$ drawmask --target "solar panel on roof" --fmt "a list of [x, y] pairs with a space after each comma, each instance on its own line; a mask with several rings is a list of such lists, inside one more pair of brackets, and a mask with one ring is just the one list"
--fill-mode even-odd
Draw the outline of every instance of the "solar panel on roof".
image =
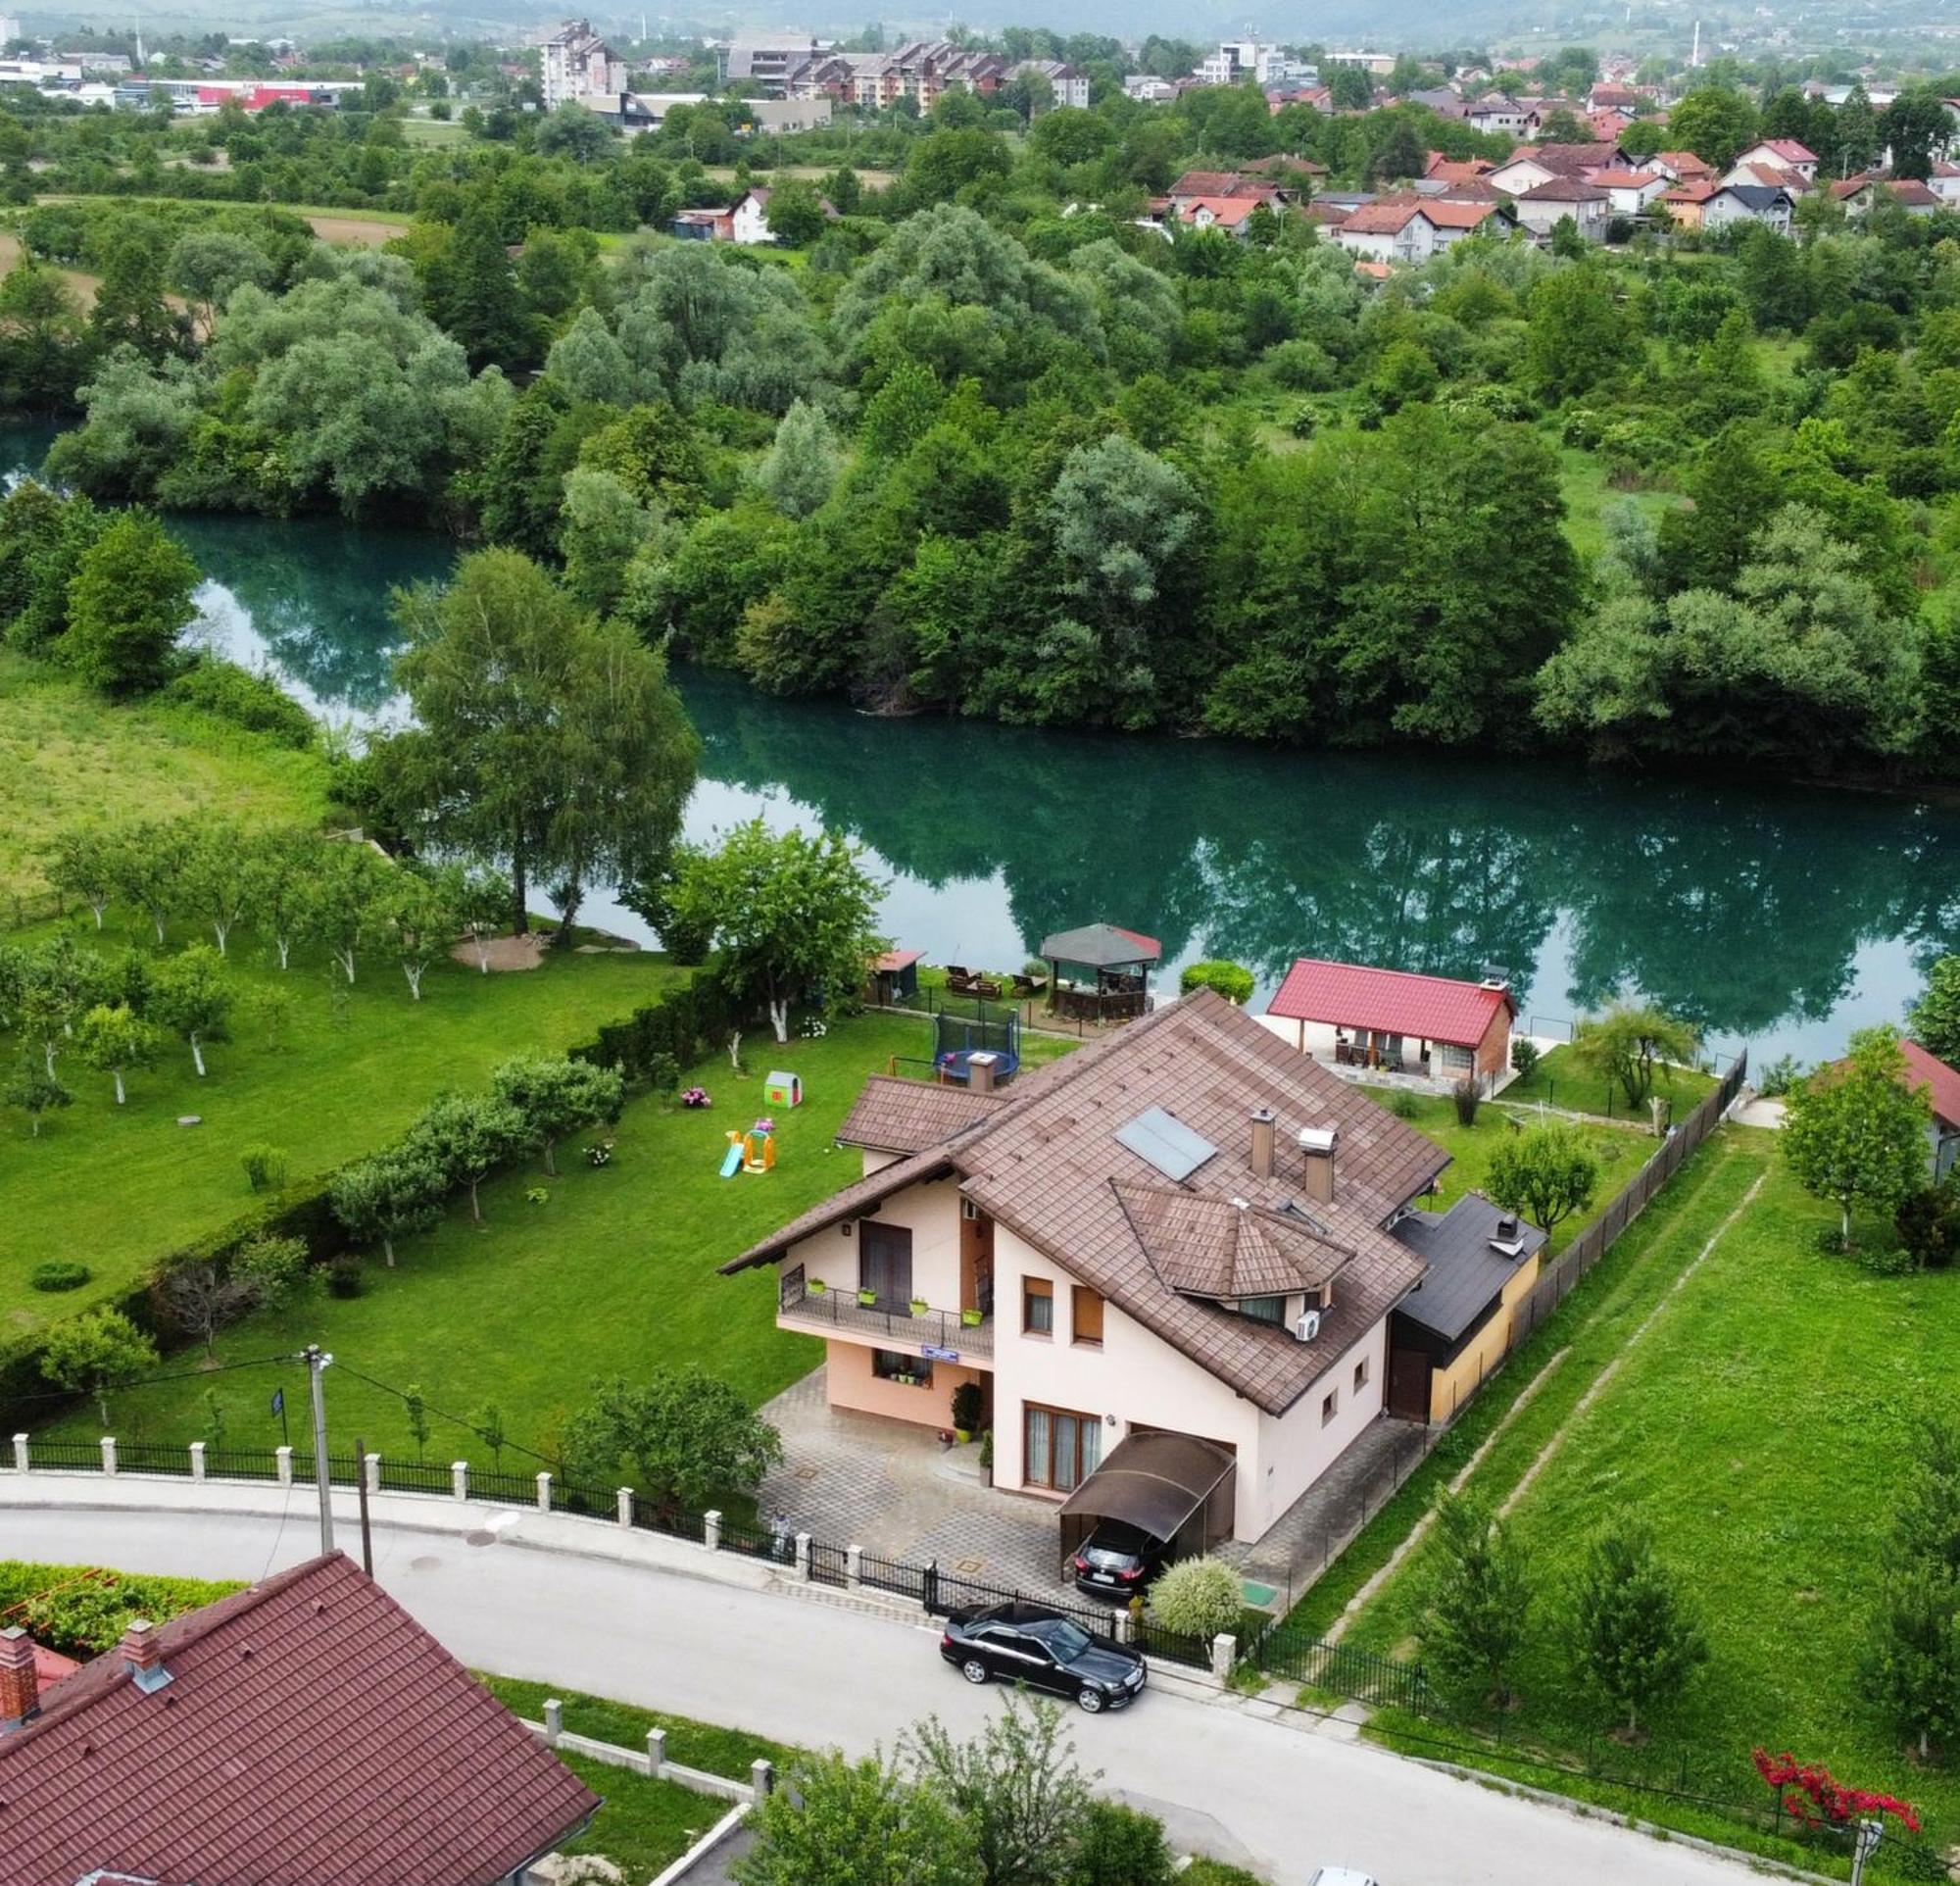
[[1115, 1135], [1117, 1142], [1139, 1156], [1173, 1182], [1181, 1182], [1216, 1154], [1218, 1149], [1162, 1108], [1152, 1107], [1119, 1128]]

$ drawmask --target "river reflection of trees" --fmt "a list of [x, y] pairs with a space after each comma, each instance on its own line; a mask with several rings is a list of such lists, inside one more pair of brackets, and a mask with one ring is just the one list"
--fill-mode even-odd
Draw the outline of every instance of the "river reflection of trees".
[[1058, 735], [935, 719], [872, 723], [838, 707], [769, 700], [722, 677], [689, 677], [686, 691], [706, 742], [706, 775], [752, 788], [779, 787], [929, 884], [1001, 873], [1024, 938], [1102, 916], [1151, 927], [1174, 955], [1192, 946], [1248, 962], [1271, 978], [1297, 954], [1314, 954], [1458, 975], [1502, 972], [1525, 984], [1563, 918], [1570, 983], [1533, 992], [1540, 1011], [1593, 1006], [1632, 983], [1725, 1034], [1758, 1035], [1780, 1020], [1823, 1018], [1849, 993], [1857, 949], [1883, 939], [1903, 939], [1920, 960], [1960, 943], [1960, 818], [1899, 800], [1675, 781], [1639, 781], [1549, 767], [1501, 766], [1447, 756], [1288, 754], [1231, 746]]

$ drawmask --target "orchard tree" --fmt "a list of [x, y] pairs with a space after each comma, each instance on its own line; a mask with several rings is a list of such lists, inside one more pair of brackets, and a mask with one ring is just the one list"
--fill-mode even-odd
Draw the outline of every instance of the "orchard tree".
[[718, 1498], [753, 1492], [766, 1470], [783, 1461], [782, 1437], [734, 1388], [692, 1364], [683, 1369], [657, 1368], [637, 1387], [618, 1377], [597, 1386], [593, 1400], [571, 1417], [564, 1430], [564, 1456], [587, 1484], [616, 1484], [623, 1470], [641, 1495], [662, 1513], [704, 1508]]
[[117, 1105], [126, 1104], [125, 1075], [134, 1068], [150, 1066], [156, 1058], [158, 1045], [156, 1027], [133, 1014], [127, 1004], [97, 1004], [80, 1017], [75, 1029], [76, 1052], [85, 1066], [112, 1075]]
[[1657, 1078], [1670, 1079], [1671, 1065], [1691, 1063], [1700, 1051], [1699, 1031], [1690, 1023], [1649, 1003], [1616, 1003], [1600, 1016], [1582, 1018], [1575, 1029], [1570, 1054], [1574, 1064], [1619, 1089], [1630, 1111], [1641, 1112], [1652, 1092]]
[[422, 980], [433, 960], [446, 953], [461, 924], [459, 910], [463, 872], [455, 867], [427, 870], [405, 866], [400, 868], [378, 902], [380, 923], [390, 936], [396, 956], [415, 1001], [420, 1001]]
[[1579, 1665], [1590, 1682], [1624, 1717], [1626, 1734], [1638, 1734], [1642, 1714], [1677, 1695], [1708, 1656], [1706, 1640], [1666, 1567], [1655, 1557], [1650, 1534], [1630, 1522], [1607, 1530], [1595, 1540], [1582, 1570], [1574, 1600]]
[[506, 1061], [491, 1073], [492, 1093], [511, 1107], [527, 1124], [531, 1138], [542, 1145], [546, 1172], [556, 1176], [555, 1146], [565, 1134], [617, 1117], [623, 1101], [623, 1077], [617, 1069], [567, 1057], [554, 1058], [531, 1056]]
[[141, 820], [120, 830], [114, 853], [118, 894], [142, 909], [151, 919], [159, 947], [166, 941], [166, 921], [183, 908], [185, 879], [190, 867], [191, 839], [189, 823], [179, 819]]
[[180, 884], [181, 906], [211, 923], [220, 957], [227, 955], [228, 935], [250, 906], [255, 892], [255, 845], [246, 830], [234, 820], [198, 822], [190, 827], [184, 845], [185, 862]]
[[119, 834], [97, 822], [90, 822], [65, 827], [47, 849], [46, 873], [50, 885], [62, 894], [78, 897], [89, 905], [98, 933], [103, 929], [106, 910], [117, 893], [121, 876], [117, 855]]
[[1935, 1742], [1951, 1749], [1960, 1730], [1960, 1584], [1952, 1567], [1922, 1559], [1886, 1565], [1864, 1670], [1868, 1691], [1903, 1736], [1916, 1745], [1921, 1762], [1926, 1761]]
[[69, 1393], [86, 1393], [94, 1397], [104, 1430], [110, 1423], [108, 1392], [113, 1387], [156, 1365], [159, 1359], [154, 1341], [122, 1313], [104, 1308], [53, 1324], [42, 1337], [40, 1365], [43, 1377]]
[[1839, 1204], [1841, 1237], [1847, 1250], [1851, 1243], [1851, 1208], [1858, 1203], [1889, 1212], [1925, 1181], [1929, 1159], [1930, 1101], [1925, 1086], [1913, 1086], [1896, 1029], [1886, 1026], [1854, 1032], [1846, 1060], [1817, 1070], [1790, 1092], [1779, 1143], [1787, 1164], [1805, 1191]]
[[1559, 1222], [1590, 1205], [1597, 1186], [1599, 1167], [1582, 1129], [1569, 1122], [1546, 1122], [1507, 1136], [1492, 1151], [1484, 1188], [1493, 1201], [1508, 1212], [1520, 1212], [1548, 1235]]
[[197, 613], [192, 595], [201, 577], [196, 566], [153, 517], [133, 512], [117, 518], [82, 555], [69, 585], [69, 628], [61, 643], [63, 656], [83, 679], [110, 694], [126, 695], [152, 691], [168, 679], [175, 663], [179, 636]]
[[258, 928], [271, 939], [281, 971], [289, 968], [292, 944], [308, 930], [315, 867], [326, 841], [297, 828], [264, 831], [250, 845], [248, 861], [248, 903]]
[[450, 1184], [447, 1173], [430, 1152], [412, 1148], [401, 1148], [355, 1163], [336, 1174], [329, 1191], [329, 1203], [335, 1216], [351, 1237], [362, 1242], [379, 1241], [387, 1267], [395, 1267], [394, 1239], [431, 1228], [441, 1217], [442, 1200]]
[[821, 1003], [861, 983], [867, 960], [885, 946], [874, 927], [881, 886], [863, 868], [859, 854], [841, 833], [825, 830], [814, 838], [798, 829], [773, 834], [760, 818], [736, 827], [715, 848], [685, 851], [667, 903], [671, 918], [697, 933], [713, 936], [722, 951], [721, 977], [732, 993], [764, 1002], [777, 1042], [788, 1042], [791, 1006], [800, 1000]]
[[941, 1788], [973, 1831], [978, 1845], [982, 1879], [990, 1886], [1075, 1886], [1074, 1851], [1092, 1813], [1091, 1778], [1083, 1773], [1055, 1704], [1043, 1700], [1024, 1709], [1011, 1699], [969, 1742], [956, 1743], [935, 1716], [916, 1726], [902, 1741], [902, 1751], [919, 1779]]
[[186, 1041], [199, 1078], [207, 1074], [203, 1052], [204, 1043], [229, 1040], [229, 1020], [233, 999], [220, 954], [210, 946], [198, 942], [157, 967], [149, 1010], [157, 1021]]
[[49, 943], [21, 960], [13, 1003], [16, 1024], [23, 1035], [41, 1045], [44, 1069], [51, 1081], [54, 1077], [56, 1058], [71, 1039], [81, 1017], [107, 993], [107, 968], [97, 955], [80, 947], [70, 932], [62, 931]]
[[1929, 974], [1926, 987], [1907, 1015], [1908, 1035], [1938, 1061], [1960, 1067], [1960, 955], [1947, 955], [1936, 961]]
[[473, 946], [482, 975], [490, 970], [490, 945], [509, 916], [512, 895], [510, 881], [492, 868], [478, 865], [466, 868], [458, 884], [457, 916]]
[[1482, 1502], [1444, 1490], [1439, 1493], [1430, 1562], [1433, 1568], [1418, 1632], [1424, 1662], [1447, 1690], [1476, 1694], [1480, 1701], [1503, 1709], [1511, 1704], [1510, 1672], [1526, 1637], [1533, 1597], [1525, 1556], [1504, 1522]]
[[30, 1136], [38, 1138], [43, 1115], [73, 1105], [74, 1095], [44, 1067], [29, 1058], [23, 1063], [0, 1096], [0, 1102], [26, 1113], [30, 1125]]
[[529, 1124], [515, 1109], [492, 1094], [439, 1096], [420, 1116], [407, 1134], [406, 1145], [413, 1154], [433, 1164], [454, 1184], [462, 1184], [468, 1189], [473, 1223], [482, 1223], [479, 1195], [480, 1182], [500, 1166], [535, 1142]]
[[315, 857], [304, 916], [308, 933], [324, 947], [351, 986], [355, 981], [359, 952], [381, 931], [384, 903], [393, 890], [393, 867], [362, 840], [326, 842]]
[[217, 1330], [256, 1311], [275, 1309], [295, 1299], [323, 1280], [309, 1264], [305, 1242], [300, 1238], [264, 1236], [251, 1240], [227, 1257], [172, 1266], [165, 1271], [157, 1291], [167, 1312], [184, 1332], [202, 1341], [208, 1358], [214, 1355]]

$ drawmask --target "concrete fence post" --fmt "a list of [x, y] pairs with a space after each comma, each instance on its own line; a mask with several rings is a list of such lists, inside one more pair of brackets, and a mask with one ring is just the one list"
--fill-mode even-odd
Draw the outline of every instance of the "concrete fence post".
[[563, 1703], [557, 1699], [547, 1699], [543, 1706], [545, 1740], [548, 1746], [555, 1748], [559, 1745], [563, 1732]]
[[1232, 1633], [1220, 1633], [1211, 1640], [1211, 1673], [1221, 1681], [1229, 1678], [1237, 1659], [1237, 1639]]
[[646, 1734], [647, 1771], [650, 1778], [657, 1780], [661, 1779], [664, 1769], [666, 1733], [662, 1728], [655, 1727], [649, 1729]]
[[193, 1482], [202, 1482], [207, 1478], [206, 1443], [199, 1441], [189, 1443], [190, 1471]]
[[552, 1487], [553, 1475], [548, 1471], [540, 1471], [536, 1476], [537, 1493], [536, 1498], [538, 1511], [550, 1513], [552, 1505]]
[[795, 1537], [795, 1563], [797, 1577], [808, 1582], [812, 1577], [812, 1536], [806, 1532], [799, 1532]]
[[290, 1487], [293, 1483], [293, 1451], [290, 1445], [283, 1445], [275, 1449], [276, 1480], [281, 1487]]
[[466, 1460], [459, 1460], [452, 1463], [452, 1496], [459, 1502], [467, 1500], [469, 1464]]
[[752, 1764], [752, 1785], [755, 1801], [759, 1804], [774, 1791], [774, 1764], [766, 1759], [759, 1758]]
[[861, 1575], [862, 1548], [854, 1542], [846, 1547], [846, 1564], [847, 1586], [850, 1590], [856, 1591], [861, 1588], [862, 1579]]
[[629, 1486], [620, 1486], [616, 1493], [616, 1506], [617, 1521], [620, 1526], [630, 1528], [634, 1521], [634, 1490]]
[[704, 1544], [710, 1552], [719, 1550], [720, 1546], [723, 1515], [718, 1510], [709, 1510], [704, 1515]]
[[115, 1476], [118, 1470], [117, 1446], [115, 1436], [103, 1436], [100, 1442], [102, 1465], [102, 1471], [105, 1476]]
[[1134, 1619], [1127, 1607], [1120, 1607], [1111, 1615], [1112, 1637], [1120, 1644], [1128, 1644], [1133, 1641], [1134, 1631]]
[[377, 1453], [370, 1452], [364, 1456], [364, 1467], [368, 1493], [371, 1496], [378, 1495], [381, 1490], [381, 1464], [382, 1457]]
[[29, 1436], [24, 1432], [17, 1432], [12, 1436], [13, 1448], [13, 1462], [15, 1470], [24, 1473], [29, 1472]]

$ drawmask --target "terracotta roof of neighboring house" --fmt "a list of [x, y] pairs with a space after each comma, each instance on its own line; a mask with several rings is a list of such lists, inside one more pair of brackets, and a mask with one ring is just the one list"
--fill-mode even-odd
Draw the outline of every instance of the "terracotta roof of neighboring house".
[[1253, 182], [1240, 173], [1222, 173], [1192, 171], [1184, 174], [1170, 187], [1169, 194], [1174, 198], [1209, 198], [1232, 197], [1272, 190], [1272, 184]]
[[1332, 227], [1344, 226], [1351, 212], [1342, 205], [1331, 201], [1316, 199], [1301, 206], [1299, 214], [1308, 221]]
[[1616, 149], [1604, 153], [1597, 141], [1582, 144], [1544, 144], [1523, 146], [1513, 153], [1512, 161], [1528, 157], [1555, 175], [1576, 178], [1591, 170], [1623, 157]]
[[1049, 935], [1043, 941], [1039, 954], [1045, 959], [1059, 959], [1087, 967], [1122, 967], [1144, 962], [1155, 963], [1161, 959], [1162, 945], [1157, 939], [1113, 924], [1098, 923]]
[[1713, 169], [1695, 154], [1690, 151], [1664, 151], [1656, 154], [1655, 162], [1666, 165], [1685, 179], [1692, 176], [1713, 174]]
[[1747, 172], [1757, 184], [1773, 188], [1781, 188], [1794, 195], [1807, 193], [1811, 186], [1799, 174], [1783, 166], [1763, 164], [1748, 164], [1737, 167]]
[[33, 1659], [37, 1688], [43, 1692], [82, 1667], [77, 1662], [36, 1642], [32, 1648]]
[[919, 950], [904, 950], [895, 949], [882, 952], [873, 959], [871, 967], [874, 970], [889, 973], [896, 972], [923, 961], [925, 953]]
[[1428, 206], [1424, 201], [1401, 198], [1390, 201], [1380, 201], [1362, 206], [1353, 211], [1341, 225], [1343, 233], [1371, 234], [1396, 234]]
[[1356, 261], [1354, 265], [1354, 273], [1358, 275], [1377, 281], [1385, 281], [1390, 279], [1394, 273], [1392, 265], [1384, 261], [1363, 258]]
[[1489, 160], [1480, 158], [1459, 161], [1450, 160], [1436, 151], [1427, 154], [1424, 176], [1455, 182], [1473, 181], [1485, 177], [1497, 167]]
[[1600, 188], [1631, 188], [1642, 187], [1666, 181], [1659, 173], [1639, 171], [1630, 169], [1608, 169], [1592, 173], [1589, 180]]
[[1830, 195], [1839, 200], [1845, 200], [1874, 185], [1879, 180], [1867, 174], [1832, 181], [1829, 187]]
[[1940, 1061], [1912, 1039], [1902, 1039], [1901, 1045], [1907, 1064], [1909, 1077], [1914, 1085], [1926, 1085], [1931, 1091], [1932, 1108], [1936, 1117], [1951, 1125], [1960, 1126], [1960, 1071]]
[[1265, 1010], [1269, 1016], [1368, 1029], [1469, 1047], [1479, 1043], [1500, 1008], [1515, 1016], [1517, 1003], [1505, 987], [1315, 959], [1296, 960]]
[[1758, 147], [1768, 150], [1785, 165], [1810, 164], [1814, 165], [1819, 161], [1817, 155], [1797, 140], [1787, 138], [1761, 140]]
[[1245, 222], [1263, 205], [1263, 199], [1239, 196], [1203, 197], [1180, 198], [1183, 217], [1195, 221], [1200, 211], [1207, 212], [1214, 223], [1234, 226]]
[[1701, 203], [1718, 193], [1719, 186], [1709, 179], [1702, 176], [1677, 184], [1663, 193], [1661, 201], [1693, 204]]
[[73, 1882], [108, 1866], [146, 1878], [213, 1886], [373, 1886], [392, 1879], [421, 1886], [489, 1886], [559, 1845], [588, 1818], [600, 1801], [393, 1600], [339, 1553], [317, 1558], [163, 1626], [158, 1635], [165, 1685], [143, 1689], [119, 1648], [43, 1693], [41, 1712], [0, 1743], [0, 1873], [19, 1882]]
[[1578, 178], [1557, 177], [1520, 194], [1518, 201], [1548, 202], [1552, 201], [1573, 202], [1607, 201], [1608, 192], [1592, 183]]
[[1422, 213], [1437, 228], [1473, 229], [1505, 208], [1500, 195], [1491, 190], [1485, 200], [1467, 200], [1461, 197], [1447, 196], [1424, 200], [1420, 206]]
[[1425, 177], [1417, 187], [1427, 202], [1465, 205], [1498, 204], [1504, 201], [1504, 194], [1480, 178], [1461, 181], [1441, 182], [1436, 178]]
[[1587, 122], [1595, 139], [1601, 142], [1615, 143], [1635, 121], [1625, 112], [1610, 108], [1588, 113]]
[[1594, 86], [1590, 95], [1590, 101], [1594, 111], [1611, 107], [1630, 107], [1639, 102], [1640, 94], [1631, 86], [1601, 83]]
[[837, 1132], [840, 1143], [909, 1156], [990, 1117], [1004, 1102], [1006, 1095], [970, 1093], [963, 1083], [939, 1083], [873, 1074], [868, 1080]]
[[[1269, 1414], [1284, 1413], [1418, 1281], [1423, 1266], [1383, 1228], [1396, 1211], [1427, 1187], [1449, 1161], [1441, 1148], [1209, 990], [1200, 990], [1061, 1060], [1024, 1075], [986, 1119], [860, 1180], [720, 1267], [725, 1274], [779, 1259], [798, 1241], [846, 1219], [869, 1216], [882, 1200], [923, 1180], [954, 1174], [961, 1194], [1138, 1322]], [[1141, 1237], [1124, 1201], [1168, 1189], [1167, 1172], [1118, 1138], [1155, 1108], [1214, 1148], [1176, 1184], [1177, 1196], [1274, 1214], [1306, 1213], [1301, 1239], [1350, 1251], [1317, 1341], [1298, 1343], [1289, 1332], [1193, 1299], [1163, 1274], [1186, 1277], [1193, 1238], [1163, 1226], [1145, 1201], [1150, 1235]], [[1304, 1128], [1338, 1128], [1334, 1203], [1307, 1202], [1297, 1136]], [[1257, 1178], [1250, 1167], [1251, 1109], [1273, 1110], [1278, 1156], [1273, 1176]]]

